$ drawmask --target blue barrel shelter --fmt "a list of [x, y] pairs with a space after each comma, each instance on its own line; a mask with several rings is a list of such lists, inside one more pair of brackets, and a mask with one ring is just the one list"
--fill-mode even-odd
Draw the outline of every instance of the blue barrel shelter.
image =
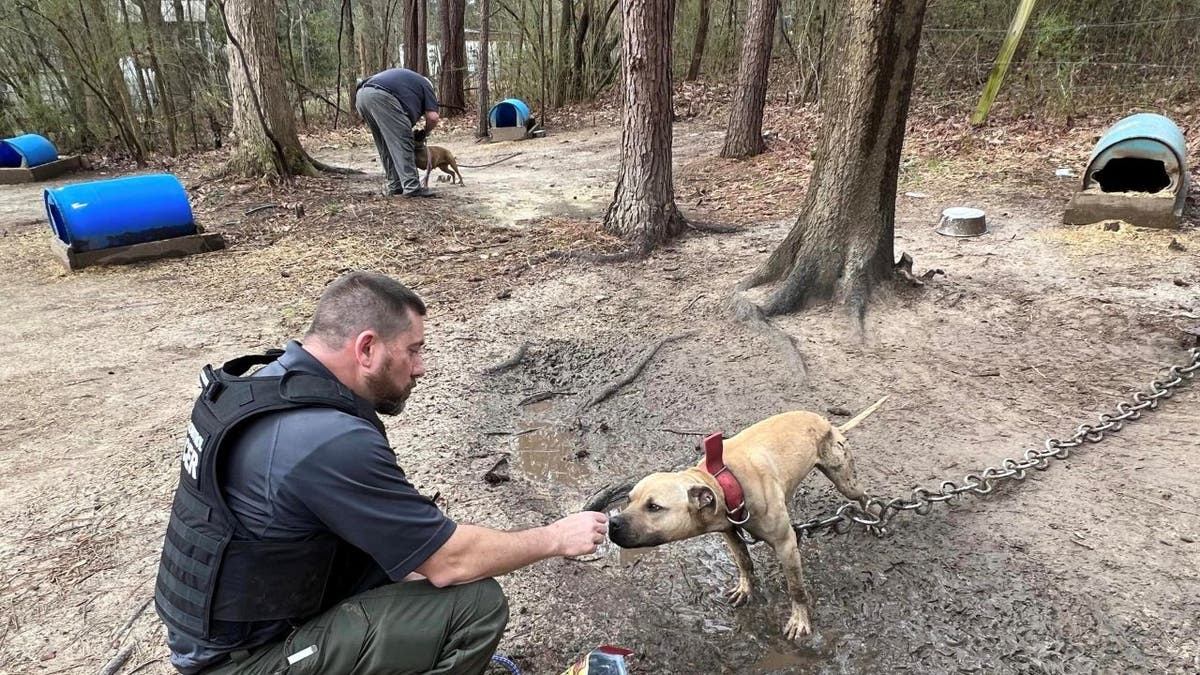
[[221, 236], [200, 234], [186, 192], [177, 178], [169, 174], [150, 174], [68, 185], [43, 191], [45, 211], [53, 233], [52, 247], [64, 260], [69, 269], [104, 263], [110, 264], [164, 257], [173, 257], [224, 248]]
[[1124, 220], [1133, 224], [1151, 227], [1178, 227], [1188, 193], [1189, 183], [1186, 143], [1183, 133], [1173, 121], [1161, 114], [1139, 113], [1119, 120], [1105, 132], [1092, 151], [1082, 178], [1081, 191], [1073, 196], [1063, 221], [1074, 224], [1083, 224], [1110, 219]]
[[48, 179], [79, 168], [81, 164], [79, 157], [60, 157], [57, 148], [48, 138], [35, 134], [24, 134], [0, 140], [0, 184], [22, 183]]
[[509, 98], [499, 102], [492, 107], [489, 113], [489, 125], [493, 140], [519, 140], [525, 138], [528, 132], [526, 125], [530, 118], [530, 110], [527, 104], [519, 99]]
[[32, 168], [58, 160], [58, 152], [54, 145], [47, 139], [37, 134], [25, 134], [0, 141], [0, 168]]

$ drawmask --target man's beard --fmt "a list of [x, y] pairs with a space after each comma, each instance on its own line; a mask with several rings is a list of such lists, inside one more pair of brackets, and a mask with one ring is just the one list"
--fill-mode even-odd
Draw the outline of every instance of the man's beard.
[[388, 372], [391, 368], [391, 360], [389, 356], [379, 374], [371, 374], [366, 377], [366, 383], [369, 389], [370, 399], [376, 412], [383, 415], [393, 416], [401, 413], [411, 392], [415, 382], [404, 388], [398, 386], [388, 376]]

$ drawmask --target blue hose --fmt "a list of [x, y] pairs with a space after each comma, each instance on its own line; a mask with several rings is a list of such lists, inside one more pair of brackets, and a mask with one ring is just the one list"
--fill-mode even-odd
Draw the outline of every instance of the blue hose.
[[504, 656], [495, 653], [491, 658], [492, 662], [498, 663], [506, 668], [514, 675], [522, 675], [522, 672], [516, 663], [510, 659]]

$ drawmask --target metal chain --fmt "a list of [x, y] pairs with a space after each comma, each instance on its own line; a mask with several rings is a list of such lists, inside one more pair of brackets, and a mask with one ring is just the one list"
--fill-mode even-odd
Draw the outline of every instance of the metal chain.
[[1049, 468], [1051, 459], [1066, 459], [1072, 449], [1087, 443], [1097, 443], [1104, 439], [1107, 433], [1119, 431], [1125, 423], [1139, 419], [1145, 410], [1156, 410], [1160, 400], [1171, 396], [1174, 390], [1192, 379], [1200, 367], [1200, 347], [1189, 350], [1188, 364], [1171, 366], [1164, 377], [1151, 381], [1149, 392], [1139, 391], [1133, 394], [1131, 403], [1125, 400], [1116, 405], [1116, 414], [1100, 414], [1099, 424], [1080, 424], [1072, 436], [1064, 440], [1053, 438], [1046, 440], [1042, 449], [1032, 448], [1025, 451], [1022, 459], [1007, 458], [1002, 461], [1000, 468], [988, 467], [981, 472], [967, 474], [960, 484], [949, 480], [943, 481], [938, 489], [915, 488], [909, 498], [899, 497], [888, 499], [870, 496], [861, 504], [855, 501], [846, 501], [831, 514], [793, 525], [798, 537], [812, 537], [820, 533], [844, 534], [858, 525], [881, 537], [888, 534], [887, 524], [899, 513], [912, 510], [919, 515], [928, 515], [935, 503], [947, 502], [964, 493], [989, 494], [1004, 480], [1023, 481], [1028, 469], [1043, 470]]

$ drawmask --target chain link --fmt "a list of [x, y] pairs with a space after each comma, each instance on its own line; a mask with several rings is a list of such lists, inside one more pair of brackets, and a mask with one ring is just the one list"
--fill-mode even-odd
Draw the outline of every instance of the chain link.
[[901, 512], [912, 511], [920, 515], [927, 515], [936, 503], [948, 502], [965, 493], [988, 494], [1005, 481], [1023, 481], [1028, 469], [1043, 470], [1049, 468], [1051, 459], [1067, 459], [1071, 450], [1087, 443], [1099, 443], [1108, 433], [1120, 431], [1125, 423], [1140, 419], [1144, 411], [1157, 409], [1159, 401], [1172, 395], [1173, 391], [1192, 379], [1200, 368], [1200, 347], [1189, 350], [1189, 362], [1185, 365], [1170, 366], [1165, 376], [1152, 380], [1149, 390], [1133, 393], [1132, 402], [1124, 401], [1117, 404], [1115, 413], [1100, 414], [1098, 424], [1080, 424], [1068, 439], [1049, 438], [1042, 447], [1025, 450], [1021, 459], [1005, 458], [998, 467], [987, 467], [982, 472], [967, 474], [961, 482], [946, 480], [935, 490], [919, 487], [913, 490], [908, 497], [896, 497], [891, 500], [869, 495], [862, 503], [847, 500], [831, 514], [793, 525], [798, 537], [812, 537], [822, 533], [843, 534], [859, 525], [877, 536], [885, 536], [892, 519]]

